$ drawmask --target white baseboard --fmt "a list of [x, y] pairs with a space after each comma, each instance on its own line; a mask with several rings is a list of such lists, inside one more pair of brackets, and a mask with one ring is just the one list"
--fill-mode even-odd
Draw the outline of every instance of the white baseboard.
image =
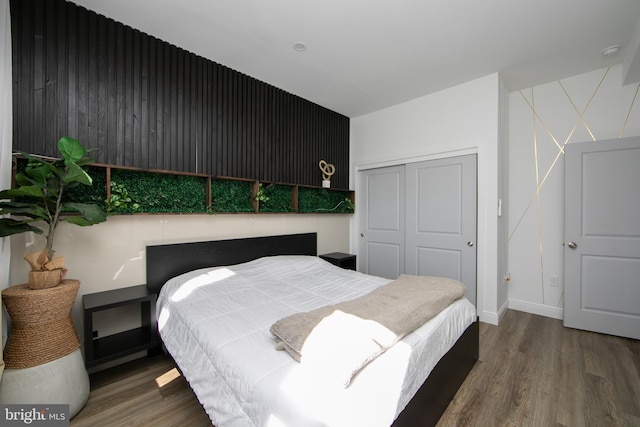
[[508, 308], [515, 310], [552, 318], [563, 320], [564, 315], [563, 308], [555, 307], [520, 300], [512, 299], [508, 299]]
[[509, 307], [508, 306], [508, 301], [504, 301], [506, 302], [499, 308], [497, 313], [491, 312], [487, 312], [485, 311], [479, 314], [480, 322], [487, 323], [498, 327], [500, 321], [503, 317]]
[[506, 312], [509, 307], [508, 305], [508, 301], [507, 299], [499, 309], [498, 312], [498, 317], [500, 321], [504, 316]]
[[484, 311], [484, 312], [479, 313], [479, 320], [484, 323], [487, 323], [492, 325], [497, 326], [499, 322], [499, 317], [497, 313], [488, 312]]

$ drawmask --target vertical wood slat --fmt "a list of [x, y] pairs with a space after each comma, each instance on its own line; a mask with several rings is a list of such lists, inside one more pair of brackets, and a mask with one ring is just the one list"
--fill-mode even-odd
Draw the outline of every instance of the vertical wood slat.
[[14, 149], [50, 156], [58, 155], [55, 142], [63, 135], [75, 136], [90, 148], [100, 147], [95, 159], [101, 163], [149, 169], [160, 169], [319, 186], [320, 174], [316, 164], [322, 159], [334, 164], [337, 171], [331, 182], [334, 188], [348, 188], [349, 121], [346, 117], [211, 61], [202, 58], [114, 21], [62, 0], [11, 0], [14, 92]]
[[[46, 122], [44, 112], [48, 109], [45, 104], [46, 96], [46, 77], [44, 73], [46, 59], [44, 55], [39, 55], [34, 61], [33, 82], [34, 86], [33, 90], [34, 102], [33, 108], [36, 113], [32, 125], [36, 131], [36, 139], [34, 143], [40, 150], [44, 150], [46, 146], [45, 143], [47, 135], [45, 133], [48, 123]], [[47, 49], [43, 45], [45, 40], [44, 27], [45, 13], [41, 10], [35, 13], [33, 49], [43, 51]], [[40, 123], [46, 124], [42, 127]], [[27, 96], [30, 95], [27, 89]]]

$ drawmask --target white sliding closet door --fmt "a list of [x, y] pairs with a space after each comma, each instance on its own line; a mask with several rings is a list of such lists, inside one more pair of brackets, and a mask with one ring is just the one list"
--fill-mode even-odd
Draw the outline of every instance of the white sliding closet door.
[[369, 274], [394, 279], [404, 272], [404, 256], [405, 244], [404, 215], [405, 194], [404, 165], [374, 169], [361, 172], [359, 176], [361, 192], [359, 198], [362, 202], [358, 209], [359, 215], [360, 233], [359, 256], [360, 270]]
[[405, 270], [407, 274], [448, 277], [462, 282], [468, 287], [467, 298], [475, 304], [476, 300], [476, 218], [477, 214], [476, 155], [461, 156], [409, 164], [406, 165], [406, 237]]
[[359, 256], [359, 270], [365, 273], [395, 279], [401, 274], [430, 275], [454, 278], [464, 283], [468, 289], [467, 298], [475, 304], [476, 300], [476, 258], [477, 176], [476, 155], [467, 155], [367, 170], [359, 172], [360, 187], [358, 212], [360, 229]]

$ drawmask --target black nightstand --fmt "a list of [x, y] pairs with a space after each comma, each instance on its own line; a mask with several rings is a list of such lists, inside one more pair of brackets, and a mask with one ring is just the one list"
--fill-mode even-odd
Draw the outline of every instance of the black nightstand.
[[342, 268], [356, 271], [356, 255], [338, 252], [334, 252], [332, 253], [325, 254], [318, 256], [321, 258], [333, 264]]
[[[85, 364], [88, 368], [138, 352], [145, 350], [149, 351], [158, 347], [157, 326], [155, 311], [156, 294], [148, 290], [146, 284], [130, 287], [83, 295], [84, 333]], [[136, 328], [100, 338], [93, 338], [93, 313], [131, 304], [140, 304], [141, 318], [141, 327]]]

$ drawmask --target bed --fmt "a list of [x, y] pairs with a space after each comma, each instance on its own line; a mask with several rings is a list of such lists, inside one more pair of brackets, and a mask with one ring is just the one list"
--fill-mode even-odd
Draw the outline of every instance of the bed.
[[255, 425], [272, 427], [285, 426], [422, 426], [435, 425], [478, 358], [478, 323], [474, 305], [463, 297], [375, 359], [356, 375], [347, 387], [338, 385], [316, 373], [306, 371], [286, 352], [276, 350], [275, 341], [269, 329], [275, 321], [291, 314], [359, 297], [389, 282], [389, 280], [339, 268], [317, 257], [317, 237], [315, 233], [151, 246], [147, 247], [147, 286], [159, 295], [157, 307], [159, 333], [165, 348], [175, 361], [214, 424], [218, 427]]

